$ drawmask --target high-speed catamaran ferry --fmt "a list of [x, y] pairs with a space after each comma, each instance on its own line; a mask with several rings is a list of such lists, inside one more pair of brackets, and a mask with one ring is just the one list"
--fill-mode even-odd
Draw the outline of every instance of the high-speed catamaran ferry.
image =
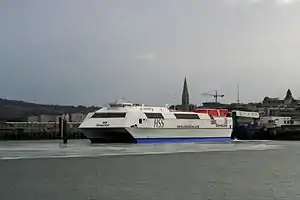
[[160, 106], [148, 106], [130, 103], [112, 103], [94, 112], [89, 113], [80, 125], [79, 128], [92, 143], [150, 143], [173, 142], [225, 142], [231, 140], [232, 124], [232, 117], [216, 117], [206, 113], [185, 112], [171, 111], [166, 107]]

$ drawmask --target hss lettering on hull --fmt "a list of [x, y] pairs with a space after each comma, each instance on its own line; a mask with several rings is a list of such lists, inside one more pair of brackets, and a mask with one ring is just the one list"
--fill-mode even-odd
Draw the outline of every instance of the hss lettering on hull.
[[103, 121], [102, 124], [96, 124], [96, 126], [104, 127], [102, 126], [106, 127], [110, 125], [109, 124], [107, 121]]
[[216, 124], [216, 127], [227, 127], [227, 125], [225, 124]]
[[164, 121], [161, 119], [154, 119], [154, 128], [163, 128], [164, 126]]

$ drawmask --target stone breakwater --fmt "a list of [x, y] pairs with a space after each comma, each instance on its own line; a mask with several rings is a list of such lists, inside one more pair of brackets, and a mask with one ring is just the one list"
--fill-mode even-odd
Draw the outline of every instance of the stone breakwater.
[[[48, 140], [60, 139], [62, 138], [59, 127], [59, 123], [57, 122], [6, 122], [4, 123], [0, 123], [0, 140], [45, 140], [50, 139]], [[78, 127], [81, 123], [73, 123], [69, 122], [68, 124], [67, 122], [67, 135], [68, 139], [86, 139], [86, 138], [83, 133], [79, 131]]]

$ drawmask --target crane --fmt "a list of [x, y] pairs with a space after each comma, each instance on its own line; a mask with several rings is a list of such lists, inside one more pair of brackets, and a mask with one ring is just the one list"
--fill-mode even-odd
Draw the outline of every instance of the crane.
[[215, 103], [218, 103], [218, 97], [223, 97], [226, 95], [222, 94], [218, 94], [218, 90], [217, 92], [216, 90], [214, 94], [208, 93], [202, 93], [203, 96], [211, 96], [215, 98]]

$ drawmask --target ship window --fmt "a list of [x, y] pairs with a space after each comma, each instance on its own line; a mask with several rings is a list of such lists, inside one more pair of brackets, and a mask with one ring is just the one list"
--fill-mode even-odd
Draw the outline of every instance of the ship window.
[[142, 119], [139, 119], [139, 124], [142, 124]]
[[146, 113], [144, 114], [148, 117], [146, 118], [153, 119], [164, 119], [163, 115], [160, 113]]
[[126, 115], [126, 113], [122, 113], [113, 112], [109, 113], [96, 113], [91, 117], [94, 118], [124, 118]]
[[174, 114], [177, 119], [200, 119], [199, 115], [197, 114]]

